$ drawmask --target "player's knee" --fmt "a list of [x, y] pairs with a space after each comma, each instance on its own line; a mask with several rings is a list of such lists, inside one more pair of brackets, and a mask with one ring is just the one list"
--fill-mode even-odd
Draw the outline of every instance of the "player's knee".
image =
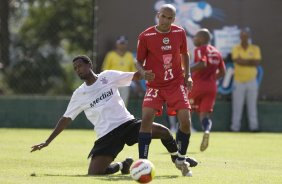
[[163, 129], [162, 132], [163, 136], [165, 139], [169, 139], [173, 137], [169, 129]]
[[173, 137], [171, 133], [168, 128], [165, 127], [160, 125], [154, 125], [152, 130], [152, 134], [154, 138], [167, 139], [171, 139], [169, 138]]
[[161, 139], [169, 139], [173, 137], [169, 129], [167, 128], [162, 128], [158, 131], [160, 131]]
[[186, 122], [185, 124], [184, 122], [180, 124], [179, 128], [182, 132], [187, 133], [191, 133], [190, 127], [190, 123]]
[[97, 169], [91, 168], [89, 168], [88, 171], [88, 175], [92, 176], [97, 175], [105, 175], [105, 173], [106, 175], [105, 170], [99, 169], [95, 168]]

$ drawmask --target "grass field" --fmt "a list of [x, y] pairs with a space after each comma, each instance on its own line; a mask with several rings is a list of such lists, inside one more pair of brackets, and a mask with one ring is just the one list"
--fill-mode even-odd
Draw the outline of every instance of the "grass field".
[[[221, 184], [245, 184], [258, 183], [267, 184], [282, 183], [282, 134], [260, 133], [253, 134], [243, 133], [212, 133], [210, 147], [203, 153], [199, 151], [199, 146], [202, 134], [200, 133], [194, 133], [190, 139], [189, 155], [197, 159], [201, 163], [195, 168], [193, 168], [193, 178], [182, 177], [180, 173], [171, 162], [169, 156], [159, 140], [154, 140], [150, 147], [149, 158], [154, 164], [156, 168], [156, 177], [151, 183], [162, 184], [166, 183], [173, 184], [181, 183], [190, 184], [196, 183]], [[88, 153], [92, 147], [95, 136], [93, 130], [66, 130], [46, 148], [38, 152], [30, 153], [30, 147], [46, 139], [52, 130], [30, 129], [0, 129], [0, 184], [70, 184], [75, 183], [84, 184], [97, 183], [101, 184], [108, 183], [122, 184], [127, 183], [136, 183], [127, 175], [116, 174], [109, 176], [90, 177], [86, 176], [89, 160], [86, 159]], [[127, 156], [131, 156], [136, 159], [138, 154], [136, 145], [132, 147], [125, 147], [124, 151], [117, 157], [116, 161], [122, 160]], [[35, 173], [35, 177], [30, 175]]]

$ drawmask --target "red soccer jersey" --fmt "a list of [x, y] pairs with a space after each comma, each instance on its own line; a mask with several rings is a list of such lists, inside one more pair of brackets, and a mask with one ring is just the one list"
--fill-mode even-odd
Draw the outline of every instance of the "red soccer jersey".
[[155, 26], [150, 27], [139, 35], [138, 45], [137, 52], [137, 60], [143, 65], [145, 70], [152, 70], [153, 73], [155, 73], [155, 79], [151, 82], [147, 82], [147, 86], [153, 88], [161, 88], [165, 89], [172, 85], [183, 83], [184, 81], [183, 71], [181, 61], [181, 54], [188, 54], [187, 45], [186, 34], [183, 28], [179, 27], [173, 24], [170, 31], [166, 33], [162, 33], [157, 30]]
[[201, 70], [193, 72], [192, 77], [194, 84], [193, 88], [197, 88], [198, 87], [204, 90], [209, 88], [212, 89], [216, 90], [216, 73], [217, 69], [224, 68], [225, 68], [225, 65], [221, 55], [219, 51], [214, 47], [210, 45], [205, 45], [203, 46], [197, 47], [194, 52], [195, 62], [195, 63], [200, 62], [206, 62], [207, 66], [207, 67]]

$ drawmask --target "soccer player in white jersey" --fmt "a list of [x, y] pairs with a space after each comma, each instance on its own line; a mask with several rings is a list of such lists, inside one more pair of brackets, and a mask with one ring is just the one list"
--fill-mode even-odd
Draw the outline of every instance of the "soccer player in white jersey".
[[[41, 149], [49, 145], [56, 136], [65, 129], [70, 122], [75, 119], [77, 115], [83, 111], [90, 122], [94, 125], [97, 136], [97, 139], [89, 155], [91, 159], [88, 171], [88, 175], [95, 175], [112, 174], [121, 171], [122, 174], [129, 174], [129, 169], [133, 161], [132, 158], [128, 158], [121, 162], [112, 163], [116, 157], [126, 144], [130, 146], [138, 142], [138, 138], [141, 121], [134, 118], [134, 116], [129, 113], [118, 91], [118, 87], [125, 86], [129, 86], [132, 80], [140, 80], [142, 75], [138, 72], [123, 72], [111, 70], [105, 71], [98, 75], [93, 72], [92, 67], [92, 62], [87, 56], [79, 55], [73, 59], [73, 63], [74, 69], [79, 77], [85, 82], [74, 91], [66, 111], [63, 116], [59, 119], [58, 123], [49, 137], [45, 142], [32, 146], [31, 152]], [[167, 128], [160, 124], [154, 123], [152, 130], [152, 137], [160, 139], [163, 144], [171, 155], [173, 163], [177, 157], [178, 148], [175, 140]], [[196, 166], [198, 162], [190, 158], [186, 158], [190, 165]], [[145, 76], [145, 80], [151, 80], [151, 77]]]

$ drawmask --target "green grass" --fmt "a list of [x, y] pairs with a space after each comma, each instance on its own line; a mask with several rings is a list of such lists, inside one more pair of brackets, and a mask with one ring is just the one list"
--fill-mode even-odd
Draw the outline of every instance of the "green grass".
[[[199, 146], [202, 134], [200, 133], [194, 133], [191, 137], [189, 151], [189, 155], [197, 159], [200, 163], [196, 168], [192, 168], [193, 172], [193, 178], [182, 177], [180, 173], [171, 162], [169, 156], [158, 139], [151, 142], [149, 154], [149, 158], [154, 164], [156, 168], [156, 176], [152, 183], [167, 184], [185, 183], [186, 184], [200, 183], [217, 184], [233, 184], [282, 183], [282, 134], [260, 133], [253, 134], [243, 133], [212, 133], [211, 138], [210, 147], [203, 153], [199, 151]], [[90, 177], [86, 176], [89, 160], [86, 159], [95, 139], [95, 135], [93, 130], [66, 130], [53, 141], [48, 147], [34, 153], [30, 153], [31, 146], [45, 140], [49, 135], [52, 130], [32, 129], [0, 129], [0, 183], [7, 184], [68, 184], [77, 183], [81, 184], [106, 183], [122, 184], [127, 183], [134, 183], [128, 175], [124, 176], [119, 173], [114, 175], [108, 176]], [[117, 157], [116, 161], [122, 160], [127, 156], [131, 156], [136, 159], [138, 157], [137, 144], [132, 147], [125, 147], [124, 151]], [[36, 176], [30, 176], [33, 172]]]

